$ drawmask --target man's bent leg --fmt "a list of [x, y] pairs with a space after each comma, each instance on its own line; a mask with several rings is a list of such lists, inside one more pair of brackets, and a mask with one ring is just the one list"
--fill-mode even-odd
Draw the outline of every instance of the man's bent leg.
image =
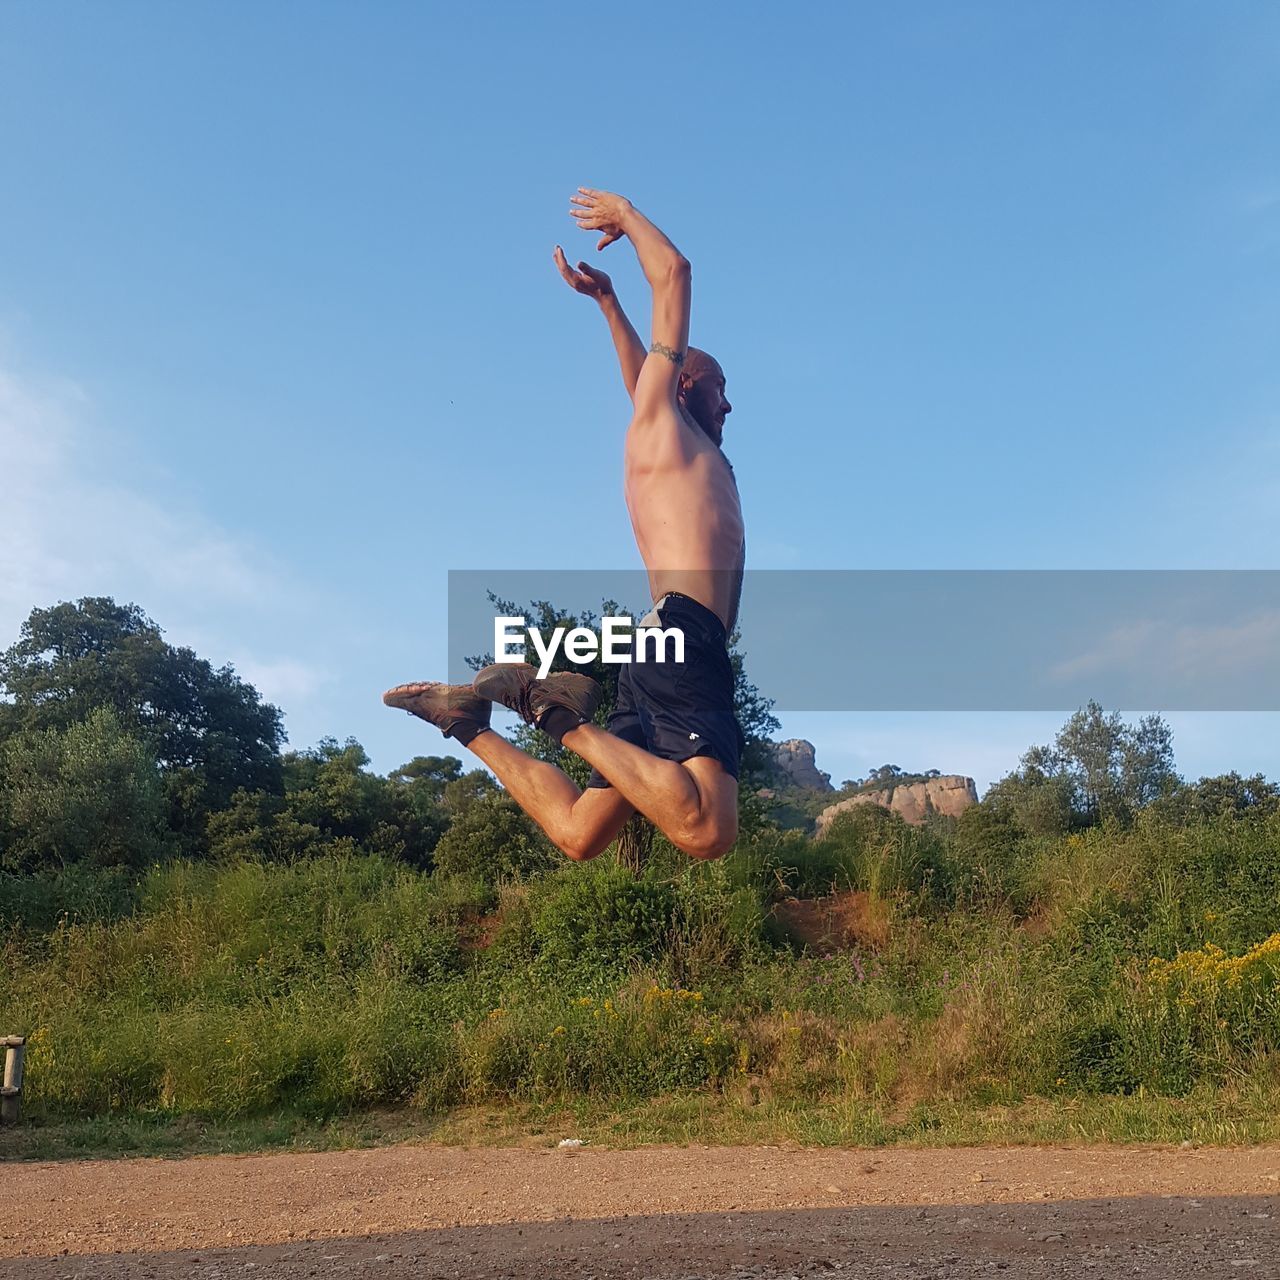
[[711, 756], [697, 756], [680, 763], [662, 759], [589, 723], [566, 731], [562, 741], [606, 777], [616, 791], [648, 818], [678, 847], [693, 857], [710, 859], [724, 855], [737, 837], [738, 782]]
[[578, 862], [596, 857], [614, 840], [636, 808], [621, 791], [596, 787], [582, 792], [558, 767], [535, 759], [493, 731], [478, 734], [470, 744], [470, 750], [491, 769], [515, 801], [568, 857]]
[[[414, 682], [393, 687], [383, 695], [384, 704], [406, 711], [436, 726], [468, 749], [492, 769], [516, 801], [563, 852], [576, 861], [595, 857], [615, 838], [635, 809], [621, 794], [595, 789], [584, 795], [557, 767], [534, 759], [489, 729], [491, 703], [467, 685], [450, 685], [437, 682]], [[594, 711], [595, 684], [575, 675], [569, 690], [580, 696], [593, 693], [583, 705]]]

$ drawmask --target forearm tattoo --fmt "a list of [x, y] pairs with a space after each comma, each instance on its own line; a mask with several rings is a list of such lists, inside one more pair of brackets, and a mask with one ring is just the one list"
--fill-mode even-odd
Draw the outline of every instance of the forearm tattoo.
[[651, 353], [658, 354], [668, 359], [676, 366], [681, 366], [685, 359], [685, 354], [655, 340], [649, 349]]

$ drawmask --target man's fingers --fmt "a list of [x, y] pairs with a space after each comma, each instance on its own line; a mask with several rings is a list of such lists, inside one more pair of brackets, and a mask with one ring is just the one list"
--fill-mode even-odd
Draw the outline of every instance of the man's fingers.
[[597, 251], [602, 250], [617, 240], [621, 238], [619, 233], [615, 232], [606, 232], [597, 246]]

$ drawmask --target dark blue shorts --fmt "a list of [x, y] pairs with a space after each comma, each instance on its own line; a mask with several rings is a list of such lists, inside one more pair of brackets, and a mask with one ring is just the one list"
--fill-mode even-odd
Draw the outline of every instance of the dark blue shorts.
[[[617, 699], [606, 725], [608, 732], [659, 757], [677, 762], [704, 755], [716, 758], [730, 775], [737, 779], [744, 740], [734, 712], [734, 679], [724, 626], [716, 615], [692, 598], [674, 593], [664, 596], [656, 610], [662, 628], [679, 628], [685, 637], [683, 662], [635, 662], [636, 651], [633, 646], [631, 662], [622, 666], [617, 688]], [[594, 769], [587, 785], [600, 788], [612, 785]]]

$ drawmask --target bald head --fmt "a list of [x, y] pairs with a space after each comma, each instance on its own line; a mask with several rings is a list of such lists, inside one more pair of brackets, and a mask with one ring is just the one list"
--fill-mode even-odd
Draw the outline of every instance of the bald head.
[[696, 378], [711, 372], [723, 377], [723, 372], [720, 365], [713, 356], [703, 350], [690, 345], [687, 349], [683, 370], [686, 375]]
[[732, 408], [724, 395], [725, 379], [721, 365], [708, 353], [691, 345], [687, 350], [680, 377], [680, 398], [686, 409], [704, 432], [717, 446], [721, 445], [725, 418]]

